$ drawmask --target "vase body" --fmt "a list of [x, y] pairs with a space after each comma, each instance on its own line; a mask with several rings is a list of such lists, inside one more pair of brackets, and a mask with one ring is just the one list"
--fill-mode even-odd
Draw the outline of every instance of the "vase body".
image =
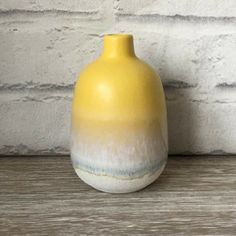
[[95, 188], [102, 191], [114, 193], [123, 193], [136, 191], [145, 187], [157, 179], [163, 170], [167, 160], [168, 146], [166, 109], [164, 93], [160, 78], [151, 67], [136, 57], [134, 52], [132, 35], [117, 34], [104, 36], [104, 48], [102, 54], [97, 60], [86, 67], [81, 73], [76, 83], [74, 93], [72, 109], [71, 142], [71, 157], [74, 169], [80, 178], [85, 182]]

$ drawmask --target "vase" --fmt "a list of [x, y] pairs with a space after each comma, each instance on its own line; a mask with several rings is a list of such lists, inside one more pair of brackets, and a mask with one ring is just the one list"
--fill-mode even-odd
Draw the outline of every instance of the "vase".
[[164, 92], [160, 78], [150, 66], [141, 60], [135, 55], [133, 43], [133, 36], [126, 34], [111, 34], [104, 36], [104, 46], [100, 57], [85, 68], [80, 74], [75, 86], [72, 109], [71, 134], [71, 157], [74, 169], [79, 177], [86, 183], [94, 188], [105, 192], [116, 193], [125, 193], [140, 190], [155, 181], [164, 169], [167, 159], [168, 148], [167, 129], [167, 118]]

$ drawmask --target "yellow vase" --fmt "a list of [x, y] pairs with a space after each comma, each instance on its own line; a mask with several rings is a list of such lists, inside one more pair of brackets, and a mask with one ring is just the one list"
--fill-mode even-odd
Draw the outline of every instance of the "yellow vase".
[[102, 191], [116, 193], [123, 193], [136, 191], [143, 188], [156, 180], [163, 170], [166, 163], [168, 150], [166, 108], [164, 94], [162, 84], [159, 77], [150, 66], [135, 56], [132, 35], [122, 34], [104, 35], [104, 48], [102, 54], [97, 60], [86, 67], [81, 73], [75, 87], [72, 112], [71, 143], [71, 157], [74, 169], [78, 175], [83, 181], [97, 189]]

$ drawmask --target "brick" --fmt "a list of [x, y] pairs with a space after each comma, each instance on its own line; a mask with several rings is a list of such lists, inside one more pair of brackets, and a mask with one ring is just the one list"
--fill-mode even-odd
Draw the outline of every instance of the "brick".
[[[0, 72], [1, 70], [0, 84], [16, 84], [29, 82], [47, 84], [47, 83], [58, 84], [70, 84], [75, 82], [77, 74], [81, 71], [82, 68], [97, 57], [100, 51], [101, 39], [85, 31], [88, 30], [78, 26], [69, 25], [65, 22], [61, 24], [46, 21], [40, 24], [41, 23], [11, 23], [0, 29], [0, 47], [1, 55]], [[92, 31], [94, 35], [96, 32]]]
[[1, 122], [0, 131], [1, 134], [0, 139], [0, 154], [31, 154], [44, 153], [63, 152], [68, 149], [69, 145], [70, 119], [70, 115], [71, 101], [61, 98], [62, 99], [56, 98], [47, 99], [36, 101], [32, 100], [34, 99], [16, 100], [1, 99], [0, 110], [0, 114], [5, 114], [0, 116], [0, 124]]
[[236, 82], [236, 77], [235, 79], [236, 71], [235, 61], [236, 55], [236, 32], [232, 33], [219, 35], [214, 35], [204, 36], [202, 39], [202, 45], [200, 55], [201, 53], [201, 59], [198, 73], [200, 83], [208, 88], [217, 87], [225, 87], [226, 84], [228, 88], [233, 87]]
[[182, 0], [178, 1], [174, 0], [165, 1], [167, 0], [149, 1], [137, 1], [133, 0], [133, 4], [130, 3], [130, 1], [120, 0], [117, 8], [119, 14], [147, 15], [155, 15], [174, 16], [178, 15], [183, 16], [211, 17], [236, 17], [236, 2], [233, 0], [207, 0], [209, 1], [201, 0]]
[[236, 108], [236, 102], [232, 103], [220, 103], [218, 102], [210, 103], [198, 101], [180, 100], [168, 102], [168, 109], [169, 139], [170, 153], [174, 154], [179, 153], [192, 153], [196, 154], [211, 153], [213, 154], [236, 153], [236, 148], [235, 144], [236, 140], [236, 124], [235, 120]]
[[102, 10], [102, 7], [105, 1], [99, 0], [93, 1], [95, 0], [69, 0], [65, 1], [61, 0], [39, 0], [41, 1], [35, 0], [23, 0], [25, 1], [7, 0], [9, 1], [0, 0], [0, 10], [3, 11], [21, 10], [26, 11], [48, 11], [52, 10], [77, 12], [81, 12], [94, 13]]
[[127, 1], [123, 0], [115, 0], [115, 5], [116, 13], [119, 14], [133, 14], [139, 10], [147, 6], [148, 5], [154, 4], [156, 0], [144, 0], [146, 1], [140, 0], [131, 0]]

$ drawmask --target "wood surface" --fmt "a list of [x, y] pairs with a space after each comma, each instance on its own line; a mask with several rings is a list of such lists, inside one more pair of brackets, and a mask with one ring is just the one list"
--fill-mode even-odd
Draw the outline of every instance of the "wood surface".
[[168, 161], [165, 171], [157, 181], [143, 190], [135, 193], [127, 194], [110, 194], [97, 191], [85, 184], [76, 176], [71, 165], [69, 157], [0, 157], [0, 235], [112, 235], [236, 235], [236, 156], [212, 156], [190, 157], [186, 156], [178, 157], [171, 156]]

